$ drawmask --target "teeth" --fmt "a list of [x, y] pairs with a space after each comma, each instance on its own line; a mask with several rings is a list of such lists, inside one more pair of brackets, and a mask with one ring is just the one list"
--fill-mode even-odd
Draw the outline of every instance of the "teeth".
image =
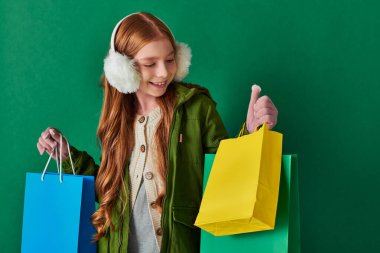
[[155, 83], [157, 82], [150, 82], [156, 85], [164, 85], [165, 83], [166, 82], [161, 82]]

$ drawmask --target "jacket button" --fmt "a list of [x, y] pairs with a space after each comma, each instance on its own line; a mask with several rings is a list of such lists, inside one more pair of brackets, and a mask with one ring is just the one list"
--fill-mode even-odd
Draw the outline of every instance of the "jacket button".
[[153, 173], [151, 172], [146, 172], [145, 175], [145, 179], [150, 180], [153, 178]]
[[140, 148], [140, 150], [143, 154], [145, 151], [145, 145], [141, 145]]
[[154, 201], [150, 203], [150, 205], [154, 210], [157, 206], [157, 205], [155, 201]]
[[161, 236], [162, 234], [162, 229], [160, 228], [159, 227], [156, 231], [156, 235]]
[[141, 119], [137, 120], [141, 123], [143, 123], [145, 121], [145, 117], [143, 116], [139, 118]]

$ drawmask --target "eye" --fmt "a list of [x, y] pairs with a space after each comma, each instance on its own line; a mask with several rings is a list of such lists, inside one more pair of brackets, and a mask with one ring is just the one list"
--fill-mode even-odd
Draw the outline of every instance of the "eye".
[[152, 67], [156, 64], [154, 63], [150, 64], [143, 65], [146, 67]]
[[174, 61], [174, 57], [173, 59], [169, 59], [166, 61], [170, 63]]

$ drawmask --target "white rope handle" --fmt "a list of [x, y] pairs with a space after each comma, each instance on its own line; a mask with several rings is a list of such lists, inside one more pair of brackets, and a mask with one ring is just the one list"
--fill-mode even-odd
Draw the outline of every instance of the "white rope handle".
[[[62, 183], [62, 143], [62, 134], [60, 134], [60, 156], [58, 157], [57, 151], [57, 147], [55, 147], [53, 152], [51, 152], [51, 153], [43, 171], [41, 177], [41, 181], [44, 181], [44, 177], [54, 151], [55, 151], [56, 156], [58, 173], [59, 173], [60, 177], [60, 182]], [[68, 152], [72, 170], [73, 174], [75, 175], [74, 167], [70, 151], [70, 146], [68, 141], [66, 137], [64, 137], [66, 141], [67, 145]]]
[[[57, 158], [56, 162], [57, 167], [57, 171], [59, 174], [59, 163]], [[54, 148], [55, 153], [56, 157], [58, 157], [58, 152], [56, 148]]]

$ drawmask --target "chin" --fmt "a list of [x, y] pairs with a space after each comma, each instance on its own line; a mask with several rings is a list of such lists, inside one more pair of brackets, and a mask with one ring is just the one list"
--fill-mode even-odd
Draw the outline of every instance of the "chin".
[[152, 92], [151, 95], [155, 97], [159, 97], [163, 96], [166, 92], [166, 88], [164, 91], [160, 92]]

